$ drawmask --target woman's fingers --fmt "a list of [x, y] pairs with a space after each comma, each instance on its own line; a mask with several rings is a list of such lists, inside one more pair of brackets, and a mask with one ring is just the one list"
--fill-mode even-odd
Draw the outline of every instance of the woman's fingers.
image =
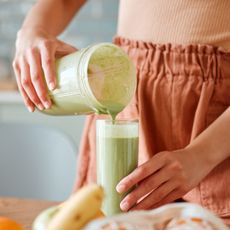
[[55, 45], [57, 45], [56, 50], [55, 57], [58, 58], [63, 56], [77, 51], [77, 48], [74, 47], [59, 40], [57, 40], [57, 44]]
[[[189, 156], [186, 151], [179, 150], [177, 151], [169, 152], [167, 151], [161, 152], [157, 154], [146, 163], [138, 168], [132, 173], [121, 181], [119, 185], [117, 186], [117, 190], [123, 192], [135, 185], [137, 186], [134, 191], [127, 195], [121, 203], [121, 209], [125, 211], [130, 210], [144, 209], [148, 209], [166, 203], [171, 202], [181, 197], [193, 188], [199, 182], [202, 177], [199, 176], [200, 171], [197, 171], [193, 164], [194, 160], [194, 156]], [[198, 174], [198, 180], [196, 177], [195, 183], [193, 178]], [[124, 186], [121, 188], [118, 186]]]
[[21, 75], [20, 78], [21, 84], [25, 92], [29, 98], [34, 104], [35, 105], [41, 110], [45, 109], [37, 94], [32, 83], [30, 75], [30, 67], [26, 60], [23, 57], [20, 62], [20, 71]]
[[153, 191], [144, 198], [136, 205], [130, 210], [140, 210], [149, 209], [153, 207], [153, 206], [161, 201], [166, 197], [180, 185], [174, 180], [169, 180]]
[[39, 51], [37, 49], [32, 52], [29, 53], [29, 57], [30, 73], [31, 80], [34, 88], [39, 99], [42, 103], [43, 106], [47, 109], [51, 107], [51, 102], [48, 96], [47, 88], [45, 85], [43, 77], [41, 62]]
[[159, 187], [162, 184], [171, 179], [172, 175], [167, 168], [167, 166], [157, 171], [157, 172], [145, 179], [140, 183], [138, 185], [134, 190], [125, 197], [121, 203], [121, 209], [125, 211], [126, 211], [129, 209], [139, 201], [140, 199]]
[[20, 75], [20, 70], [18, 65], [15, 61], [13, 64], [13, 68], [15, 73], [17, 83], [20, 94], [21, 93], [24, 103], [30, 112], [34, 112], [35, 108], [34, 104], [33, 103], [29, 98], [23, 88], [21, 84]]
[[50, 90], [54, 90], [56, 87], [57, 82], [56, 81], [55, 62], [55, 58], [57, 57], [61, 57], [77, 50], [77, 49], [69, 45], [58, 40], [45, 40], [39, 45], [40, 51], [42, 68], [44, 72], [44, 75], [46, 82], [47, 85]]
[[54, 90], [56, 86], [56, 82], [55, 63], [55, 48], [53, 43], [51, 42], [53, 41], [44, 41], [40, 46], [40, 51], [42, 68], [44, 72], [44, 75], [46, 82], [47, 85], [50, 90]]
[[150, 208], [153, 209], [161, 206], [172, 202], [182, 197], [183, 195], [183, 193], [181, 193], [180, 189], [176, 188], [178, 189], [175, 189], [171, 192], [159, 202], [155, 204]]
[[166, 163], [163, 159], [165, 158], [161, 158], [160, 154], [156, 154], [152, 159], [141, 165], [130, 174], [126, 177], [121, 180], [117, 186], [116, 189], [119, 193], [122, 193], [127, 191], [135, 185], [152, 174], [161, 169]]
[[[56, 58], [75, 51], [77, 50], [73, 47], [60, 41], [54, 37], [44, 31], [40, 29], [36, 30], [32, 30], [28, 29], [23, 33], [18, 33], [16, 44], [16, 54], [15, 58], [14, 63], [16, 63], [19, 69], [17, 72], [17, 79], [18, 87], [25, 101], [27, 101], [27, 105], [30, 111], [34, 110], [34, 106], [31, 107], [31, 102], [42, 111], [45, 107], [47, 109], [51, 107], [51, 101], [48, 94], [48, 89], [54, 90], [56, 86], [55, 59]], [[15, 64], [14, 65], [15, 70]]]

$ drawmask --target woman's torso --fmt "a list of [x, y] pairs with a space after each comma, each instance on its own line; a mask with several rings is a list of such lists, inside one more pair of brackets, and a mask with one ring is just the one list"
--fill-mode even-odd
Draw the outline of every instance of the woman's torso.
[[229, 17], [230, 13], [230, 0], [140, 0], [120, 0], [120, 4], [118, 26], [118, 35], [124, 37], [131, 39], [149, 41], [156, 43], [194, 44], [208, 44], [222, 47], [226, 50], [230, 50], [230, 21]]

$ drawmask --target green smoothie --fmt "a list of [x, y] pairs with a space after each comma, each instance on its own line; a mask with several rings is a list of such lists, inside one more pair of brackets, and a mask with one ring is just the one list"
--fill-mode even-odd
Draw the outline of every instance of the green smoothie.
[[116, 190], [116, 186], [119, 182], [119, 181], [130, 173], [137, 167], [138, 157], [138, 123], [136, 122], [115, 121], [113, 125], [111, 121], [99, 120], [97, 122], [97, 180], [98, 184], [102, 185], [105, 191], [106, 196], [103, 205], [102, 209], [104, 213], [108, 216], [110, 216], [121, 212], [120, 203], [126, 194], [119, 194]]

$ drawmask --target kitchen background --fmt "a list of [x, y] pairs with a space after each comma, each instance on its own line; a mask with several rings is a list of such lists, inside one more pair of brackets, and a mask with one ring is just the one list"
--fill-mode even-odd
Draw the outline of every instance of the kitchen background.
[[[10, 130], [6, 126], [10, 125], [14, 133], [20, 133], [23, 129], [29, 125], [42, 127], [45, 129], [57, 130], [67, 137], [74, 147], [74, 154], [77, 154], [85, 116], [51, 117], [37, 112], [33, 113], [29, 113], [25, 107], [19, 94], [15, 83], [13, 71], [11, 67], [11, 63], [14, 55], [14, 47], [16, 34], [22, 23], [25, 16], [28, 11], [36, 1], [34, 0], [0, 0], [0, 124], [5, 126], [5, 130]], [[118, 6], [118, 0], [88, 0], [63, 34], [59, 35], [61, 39], [79, 48], [84, 47], [92, 43], [101, 42], [111, 42], [116, 30]], [[3, 155], [7, 158], [8, 153], [4, 155], [8, 150], [7, 146], [14, 145], [16, 150], [19, 143], [12, 143], [12, 134], [9, 133], [7, 138], [7, 133], [2, 126], [0, 126], [0, 141], [4, 139], [4, 143], [0, 145], [0, 160], [6, 169], [10, 167], [4, 161]], [[38, 135], [37, 145], [41, 144], [46, 137]], [[17, 162], [17, 157], [23, 158], [22, 153], [18, 152], [16, 157], [13, 154], [13, 160]], [[31, 144], [31, 155], [34, 148], [40, 148]], [[50, 197], [55, 199], [63, 199], [62, 195], [55, 197]], [[1, 171], [2, 166], [0, 165], [0, 175], [8, 173]], [[15, 195], [5, 191], [6, 195]], [[49, 197], [40, 197], [38, 193], [38, 198], [51, 198]], [[18, 167], [16, 162], [13, 167]], [[50, 153], [46, 153], [48, 159]], [[0, 188], [0, 196], [3, 195]], [[36, 158], [37, 163], [40, 160]], [[56, 143], [48, 143], [51, 145]], [[23, 192], [20, 196], [24, 196]], [[5, 149], [1, 146], [6, 146]], [[31, 138], [33, 136], [31, 132]], [[55, 175], [58, 177], [61, 175]]]

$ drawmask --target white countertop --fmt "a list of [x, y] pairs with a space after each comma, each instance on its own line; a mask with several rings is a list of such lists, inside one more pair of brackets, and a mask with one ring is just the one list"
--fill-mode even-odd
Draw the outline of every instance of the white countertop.
[[23, 100], [19, 92], [15, 91], [0, 91], [0, 104], [22, 104], [23, 102]]

